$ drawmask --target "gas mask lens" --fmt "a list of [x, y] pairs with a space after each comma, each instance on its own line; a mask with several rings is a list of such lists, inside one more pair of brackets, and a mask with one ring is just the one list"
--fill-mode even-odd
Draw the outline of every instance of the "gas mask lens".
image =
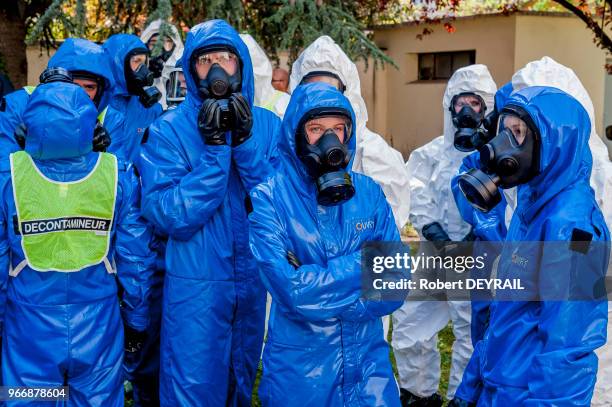
[[484, 102], [481, 97], [477, 95], [472, 93], [466, 94], [460, 94], [454, 97], [452, 102], [454, 111], [457, 115], [464, 107], [469, 107], [476, 113], [480, 113], [484, 111]]
[[138, 71], [142, 65], [148, 65], [148, 56], [145, 54], [137, 54], [130, 56], [129, 62], [131, 70], [134, 72]]
[[343, 143], [346, 136], [350, 135], [351, 127], [350, 120], [343, 116], [332, 116], [315, 118], [306, 122], [305, 127], [308, 142], [312, 144], [316, 143], [325, 133], [332, 132], [337, 136], [341, 143]]
[[527, 138], [533, 136], [532, 132], [527, 124], [520, 118], [513, 114], [502, 114], [499, 119], [498, 124], [498, 134], [507, 129], [509, 134], [511, 134], [514, 141], [516, 147], [522, 146]]
[[166, 91], [167, 100], [168, 104], [176, 104], [180, 103], [184, 100], [187, 93], [187, 87], [183, 72], [181, 68], [174, 68], [169, 71], [169, 78], [166, 85]]
[[206, 77], [211, 68], [214, 64], [218, 64], [228, 75], [234, 75], [238, 69], [238, 58], [234, 53], [227, 51], [218, 51], [216, 52], [211, 52], [202, 54], [197, 57], [196, 62], [198, 73], [201, 77]]
[[220, 100], [228, 100], [232, 93], [240, 92], [242, 83], [241, 71], [242, 67], [240, 58], [233, 48], [223, 45], [214, 45], [195, 51], [191, 59], [190, 63], [193, 74], [199, 78], [198, 87], [198, 94], [202, 99], [213, 98]]

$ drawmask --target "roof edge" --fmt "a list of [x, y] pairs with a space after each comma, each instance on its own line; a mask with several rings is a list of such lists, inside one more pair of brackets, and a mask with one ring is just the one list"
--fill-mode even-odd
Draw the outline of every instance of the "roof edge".
[[[525, 10], [523, 11], [518, 11], [510, 13], [496, 12], [497, 13], [478, 14], [465, 16], [461, 16], [453, 18], [450, 17], [441, 19], [440, 22], [444, 23], [445, 22], [459, 21], [495, 17], [508, 17], [516, 15], [523, 16], [535, 16], [558, 17], [562, 17], [566, 18], [571, 17], [576, 17], [573, 13], [569, 12], [552, 11], [548, 12], [544, 11], [537, 11]], [[405, 21], [405, 22], [385, 24], [377, 24], [371, 27], [370, 29], [382, 30], [403, 27], [422, 25], [432, 25], [437, 23], [430, 23], [418, 21]]]

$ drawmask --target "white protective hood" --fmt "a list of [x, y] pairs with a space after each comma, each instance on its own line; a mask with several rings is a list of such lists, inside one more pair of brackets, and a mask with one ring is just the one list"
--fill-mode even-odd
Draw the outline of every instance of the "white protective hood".
[[461, 152], [454, 148], [454, 136], [456, 129], [452, 122], [452, 116], [449, 109], [453, 96], [462, 93], [473, 93], [479, 96], [484, 100], [486, 107], [485, 115], [494, 109], [494, 98], [497, 87], [485, 65], [472, 65], [457, 70], [449, 80], [443, 98], [442, 106], [444, 114], [444, 134], [425, 145], [413, 151], [406, 165], [411, 176], [410, 183], [411, 195], [410, 220], [420, 233], [424, 225], [434, 222], [439, 222], [453, 241], [462, 240], [471, 228], [461, 217], [457, 208], [450, 186], [452, 177], [456, 175], [464, 157], [470, 153]]
[[[154, 84], [162, 94], [160, 102], [165, 110], [167, 108], [166, 97], [166, 84], [169, 78], [169, 71], [174, 68], [178, 60], [182, 57], [184, 46], [180, 35], [177, 29], [174, 25], [170, 25], [170, 37], [175, 45], [175, 47], [169, 59], [165, 62], [161, 77], [155, 79]], [[152, 36], [159, 33], [162, 21], [163, 20], [155, 20], [148, 25], [143, 31], [140, 38], [146, 45]]]
[[607, 149], [603, 141], [596, 133], [594, 107], [588, 93], [573, 70], [557, 62], [549, 57], [545, 56], [541, 60], [533, 61], [515, 73], [512, 79], [512, 85], [515, 92], [529, 86], [548, 86], [557, 88], [567, 93], [579, 101], [587, 112], [591, 120], [591, 132], [589, 143], [593, 159], [593, 164], [591, 178], [591, 185], [594, 189], [597, 202], [603, 212], [608, 228], [612, 227], [612, 163], [609, 158]]
[[408, 184], [408, 175], [405, 169], [402, 155], [394, 149], [379, 135], [367, 129], [366, 125], [368, 118], [367, 109], [361, 94], [360, 80], [357, 68], [340, 47], [328, 36], [321, 36], [306, 48], [302, 52], [293, 65], [290, 78], [290, 88], [293, 92], [304, 76], [313, 71], [325, 71], [330, 72], [338, 76], [346, 87], [344, 94], [349, 100], [356, 115], [357, 145], [353, 166], [353, 171], [365, 174], [370, 177], [381, 186], [392, 209], [397, 226], [401, 229], [408, 220], [410, 201], [410, 196]]
[[282, 119], [290, 99], [289, 94], [275, 90], [272, 85], [272, 77], [273, 67], [265, 52], [250, 34], [240, 34], [240, 36], [247, 46], [249, 51], [253, 67], [255, 91], [254, 102], [255, 106], [263, 107], [272, 111]]
[[450, 109], [452, 98], [456, 95], [463, 93], [473, 93], [479, 96], [484, 100], [486, 107], [485, 115], [494, 110], [494, 99], [497, 87], [487, 67], [481, 64], [478, 64], [458, 69], [449, 80], [443, 98], [444, 126], [444, 144], [447, 149], [451, 151], [451, 154], [460, 155], [461, 159], [469, 153], [464, 153], [454, 148], [454, 136], [456, 129], [452, 122], [452, 115]]

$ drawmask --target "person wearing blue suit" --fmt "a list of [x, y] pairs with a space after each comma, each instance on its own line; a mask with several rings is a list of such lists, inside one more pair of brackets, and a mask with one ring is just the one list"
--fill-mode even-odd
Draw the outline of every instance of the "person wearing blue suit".
[[103, 48], [108, 58], [114, 82], [109, 110], [110, 115], [107, 124], [112, 142], [108, 151], [125, 160], [136, 163], [139, 153], [139, 148], [148, 126], [163, 113], [163, 108], [158, 102], [161, 95], [153, 85], [153, 75], [148, 68], [148, 57], [150, 52], [146, 46], [137, 36], [129, 34], [116, 34], [109, 37], [103, 44]]
[[[609, 258], [609, 233], [589, 182], [592, 159], [588, 143], [591, 125], [587, 112], [577, 100], [558, 89], [547, 87], [529, 87], [511, 94], [501, 110], [500, 127], [496, 136], [485, 147], [493, 153], [489, 161], [482, 162], [489, 174], [478, 176], [481, 181], [490, 176], [489, 189], [517, 187], [517, 205], [508, 230], [497, 270], [497, 278], [522, 278], [533, 285], [537, 282], [539, 301], [493, 301], [490, 306], [489, 326], [474, 352], [456, 396], [468, 405], [491, 406], [590, 405], [597, 371], [597, 357], [593, 351], [606, 342], [607, 302], [594, 299], [579, 301], [549, 295], [561, 289], [571, 293], [589, 278], [604, 279]], [[486, 194], [475, 199], [464, 181], [475, 182], [477, 173], [471, 173], [472, 177], [464, 175], [458, 182], [470, 202], [487, 202]], [[565, 249], [550, 253], [550, 242], [563, 243]], [[511, 155], [516, 162], [513, 172], [504, 166]], [[517, 242], [531, 242], [519, 252]], [[525, 256], [520, 263], [515, 256]], [[524, 265], [529, 265], [526, 275]]]
[[[124, 324], [128, 347], [134, 345], [149, 323], [149, 298], [154, 259], [148, 247], [152, 232], [139, 214], [140, 188], [132, 167], [109, 154], [91, 151], [97, 113], [96, 107], [82, 88], [71, 83], [54, 82], [38, 86], [29, 99], [23, 119], [27, 129], [24, 151], [13, 153], [0, 169], [2, 200], [0, 207], [0, 265], [2, 332], [2, 363], [3, 385], [38, 387], [70, 386], [68, 406], [123, 406], [123, 376]], [[53, 233], [45, 233], [55, 222], [36, 217], [36, 213], [50, 214], [47, 209], [68, 213], [68, 218], [50, 217], [67, 220], [62, 226], [54, 226]], [[73, 221], [92, 217], [107, 225], [96, 231]], [[32, 216], [47, 226], [36, 234], [26, 226]], [[28, 194], [30, 185], [45, 185], [36, 195]], [[104, 201], [108, 217], [98, 210]], [[122, 287], [120, 299], [117, 278]], [[93, 246], [103, 250], [84, 250]], [[45, 191], [59, 191], [48, 196]], [[28, 170], [29, 178], [24, 176], [24, 169]]]
[[[262, 279], [272, 298], [267, 340], [263, 358], [263, 374], [259, 395], [264, 406], [400, 406], [399, 394], [389, 359], [389, 349], [383, 337], [382, 317], [398, 309], [402, 302], [370, 301], [361, 298], [361, 248], [366, 241], [399, 241], [399, 234], [392, 212], [380, 187], [370, 177], [351, 171], [352, 152], [356, 149], [355, 115], [348, 99], [334, 87], [324, 83], [312, 83], [296, 87], [282, 123], [279, 145], [283, 168], [251, 193], [254, 211], [250, 216], [251, 230], [250, 238], [251, 248], [259, 264]], [[339, 151], [343, 151], [344, 159], [335, 161]], [[313, 158], [316, 153], [321, 161]]]
[[149, 127], [148, 136], [142, 146], [139, 162], [143, 187], [143, 214], [162, 233], [168, 236], [162, 313], [160, 385], [160, 401], [162, 406], [195, 405], [204, 406], [249, 405], [261, 351], [264, 327], [266, 294], [258, 274], [257, 265], [249, 249], [247, 216], [251, 209], [248, 192], [274, 172], [278, 162], [276, 144], [280, 121], [272, 112], [253, 106], [254, 84], [251, 62], [247, 48], [235, 30], [223, 20], [211, 20], [193, 27], [188, 33], [182, 63], [188, 91], [185, 99], [179, 106], [163, 115]]
[[[108, 114], [105, 125], [112, 141], [108, 151], [120, 158], [133, 163], [139, 169], [138, 159], [142, 140], [146, 137], [147, 129], [163, 112], [161, 104], [157, 102], [161, 95], [153, 83], [153, 75], [149, 70], [147, 64], [150, 51], [137, 36], [128, 34], [115, 34], [108, 38], [103, 47], [107, 56], [114, 81]], [[163, 233], [155, 230], [152, 248], [157, 254], [157, 266], [152, 290], [151, 321], [142, 350], [126, 356], [125, 361], [126, 378], [132, 383], [134, 406], [154, 406], [159, 404], [159, 345], [161, 318], [161, 307], [164, 273], [164, 242]]]
[[[122, 122], [121, 117], [113, 117], [117, 112], [109, 112], [108, 106], [111, 99], [114, 82], [107, 57], [103, 51], [102, 47], [86, 39], [70, 38], [65, 40], [48, 62], [47, 69], [62, 68], [70, 72], [74, 82], [83, 87], [96, 105], [99, 114], [98, 119], [101, 125], [105, 127], [109, 133], [113, 130], [113, 124]], [[11, 153], [21, 149], [15, 137], [16, 130], [23, 124], [23, 117], [30, 97], [36, 86], [26, 86], [5, 96], [0, 110], [0, 156], [7, 157]]]

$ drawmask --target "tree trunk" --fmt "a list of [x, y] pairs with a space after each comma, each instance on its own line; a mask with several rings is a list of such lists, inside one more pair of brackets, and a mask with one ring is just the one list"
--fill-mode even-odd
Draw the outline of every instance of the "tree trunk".
[[27, 85], [27, 67], [26, 46], [25, 42], [26, 34], [26, 28], [24, 22], [19, 16], [10, 14], [5, 11], [0, 10], [0, 58], [2, 58], [7, 73], [15, 88]]

